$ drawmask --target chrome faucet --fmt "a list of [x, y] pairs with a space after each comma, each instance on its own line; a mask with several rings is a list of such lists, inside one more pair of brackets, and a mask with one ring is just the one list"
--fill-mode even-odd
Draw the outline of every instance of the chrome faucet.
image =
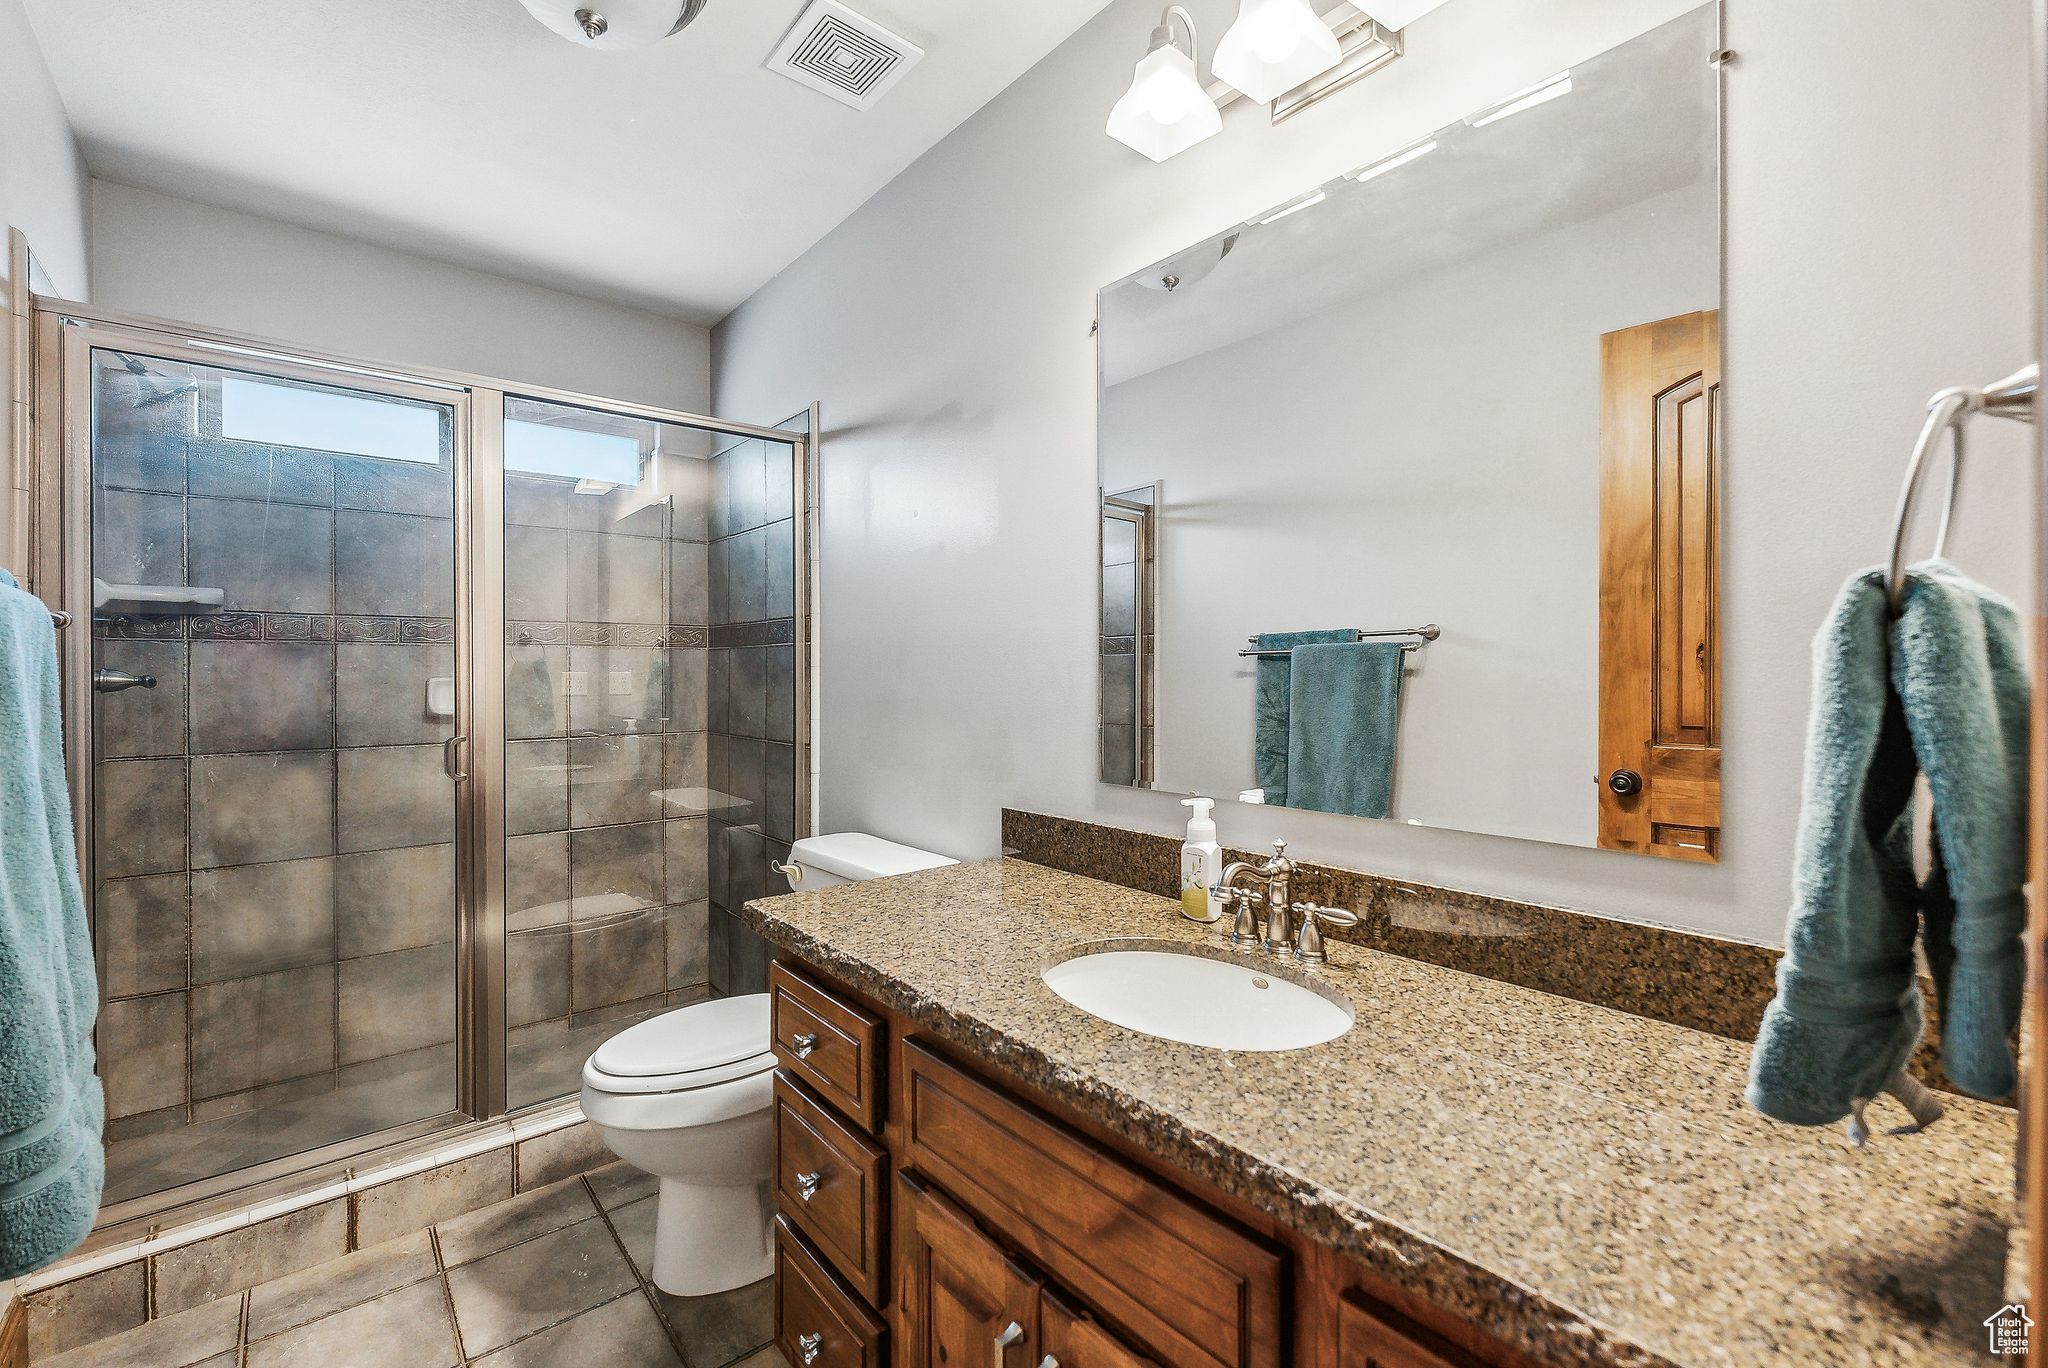
[[1259, 941], [1251, 909], [1260, 896], [1239, 886], [1239, 879], [1251, 879], [1263, 883], [1266, 914], [1263, 943], [1268, 952], [1288, 958], [1295, 953], [1289, 937], [1292, 912], [1291, 887], [1296, 865], [1285, 856], [1287, 841], [1275, 840], [1273, 857], [1256, 865], [1240, 860], [1224, 867], [1219, 883], [1226, 902], [1237, 902], [1239, 910], [1231, 936], [1231, 943], [1242, 946]]
[[[1278, 958], [1313, 966], [1327, 962], [1319, 922], [1339, 926], [1355, 926], [1360, 918], [1348, 910], [1292, 900], [1292, 884], [1297, 865], [1286, 857], [1286, 840], [1275, 840], [1273, 856], [1258, 864], [1238, 860], [1226, 866], [1213, 892], [1219, 903], [1236, 908], [1229, 943], [1241, 948], [1259, 945]], [[1239, 886], [1242, 879], [1263, 883], [1263, 892]], [[1257, 909], [1262, 902], [1266, 910], [1263, 933], [1258, 924]], [[1300, 917], [1298, 935], [1293, 933], [1296, 917]]]

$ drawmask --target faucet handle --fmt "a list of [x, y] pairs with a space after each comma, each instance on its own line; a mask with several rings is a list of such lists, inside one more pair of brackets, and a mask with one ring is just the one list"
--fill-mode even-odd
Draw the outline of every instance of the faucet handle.
[[1226, 908], [1235, 907], [1236, 912], [1229, 938], [1230, 944], [1241, 947], [1255, 944], [1258, 939], [1255, 910], [1258, 900], [1257, 896], [1248, 890], [1220, 884], [1211, 889], [1212, 895]]
[[1333, 926], [1348, 927], [1355, 926], [1361, 921], [1356, 913], [1347, 909], [1323, 906], [1312, 902], [1292, 903], [1292, 909], [1300, 918], [1296, 949], [1299, 962], [1310, 967], [1327, 962], [1327, 957], [1319, 924], [1325, 922]]

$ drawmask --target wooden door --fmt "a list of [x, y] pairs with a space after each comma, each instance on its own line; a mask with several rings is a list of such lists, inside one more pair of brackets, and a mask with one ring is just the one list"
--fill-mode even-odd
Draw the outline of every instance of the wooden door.
[[1050, 1288], [1041, 1292], [1040, 1311], [1043, 1356], [1037, 1368], [1158, 1368], [1154, 1361], [1135, 1351], [1098, 1322], [1071, 1305]]
[[1718, 312], [1707, 310], [1605, 334], [1601, 344], [1603, 376], [1599, 683], [1599, 847], [1714, 862], [1720, 847], [1720, 389]]
[[902, 1368], [1030, 1368], [1038, 1362], [1038, 1280], [985, 1236], [956, 1205], [916, 1177], [904, 1173], [899, 1188], [898, 1219], [906, 1223], [909, 1265], [902, 1290], [904, 1324]]

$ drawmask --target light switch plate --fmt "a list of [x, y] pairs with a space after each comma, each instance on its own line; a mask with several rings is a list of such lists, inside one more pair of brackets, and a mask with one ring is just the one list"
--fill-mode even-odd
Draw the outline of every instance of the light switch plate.
[[588, 695], [589, 691], [588, 671], [564, 671], [563, 679], [565, 695], [569, 697], [583, 697]]
[[633, 676], [631, 670], [614, 670], [609, 672], [609, 693], [613, 696], [625, 696], [633, 693]]

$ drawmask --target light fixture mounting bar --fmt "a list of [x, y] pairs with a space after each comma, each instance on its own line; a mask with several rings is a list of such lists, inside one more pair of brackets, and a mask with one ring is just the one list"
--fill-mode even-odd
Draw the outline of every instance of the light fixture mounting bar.
[[[1320, 17], [1339, 41], [1344, 56], [1337, 66], [1279, 97], [1271, 105], [1271, 121], [1276, 124], [1347, 87], [1403, 55], [1402, 34], [1385, 28], [1348, 1], [1318, 12]], [[1216, 79], [1205, 88], [1220, 110], [1248, 97], [1226, 83]]]

